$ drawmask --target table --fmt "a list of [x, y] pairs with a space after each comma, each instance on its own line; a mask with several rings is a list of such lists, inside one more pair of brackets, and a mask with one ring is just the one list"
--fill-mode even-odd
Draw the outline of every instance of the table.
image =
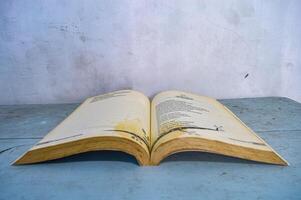
[[279, 97], [267, 97], [265, 98], [252, 98], [219, 100], [225, 105], [267, 142], [291, 164], [287, 167], [264, 164], [212, 154], [192, 152], [181, 153], [173, 155], [164, 160], [159, 166], [145, 167], [139, 167], [136, 161], [132, 156], [119, 152], [90, 152], [41, 164], [37, 164], [22, 166], [11, 166], [10, 164], [18, 157], [37, 142], [78, 106], [80, 104], [32, 105], [0, 106], [0, 199], [112, 199], [170, 199], [174, 200], [181, 199], [289, 199], [301, 199], [301, 104], [287, 98]]

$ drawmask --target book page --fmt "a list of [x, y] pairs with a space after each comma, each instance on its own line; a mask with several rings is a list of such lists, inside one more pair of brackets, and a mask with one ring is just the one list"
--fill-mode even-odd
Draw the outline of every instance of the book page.
[[148, 152], [148, 147], [150, 143], [150, 103], [148, 98], [141, 93], [130, 90], [122, 90], [89, 98], [84, 101], [77, 109], [62, 122], [37, 144], [32, 149], [40, 148], [81, 139], [98, 136], [110, 136], [127, 138], [143, 146]]
[[152, 133], [151, 137], [152, 141], [153, 149], [160, 144], [173, 139], [183, 137], [190, 137], [203, 138], [256, 149], [271, 151], [273, 150], [261, 139], [236, 117], [225, 107], [216, 100], [211, 98], [178, 91], [167, 91], [156, 95], [152, 102], [151, 108], [152, 110]]

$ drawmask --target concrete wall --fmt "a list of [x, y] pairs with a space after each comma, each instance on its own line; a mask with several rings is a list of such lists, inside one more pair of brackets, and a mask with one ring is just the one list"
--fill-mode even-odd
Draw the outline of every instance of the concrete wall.
[[263, 96], [287, 96], [301, 102], [301, 1], [293, 0], [271, 1], [267, 0], [263, 1], [251, 0], [211, 1], [149, 1], [145, 0], [125, 1], [109, 0], [105, 1], [89, 0], [85, 1], [75, 0], [38, 0], [34, 1], [12, 0], [1, 0], [0, 5], [0, 104], [43, 103], [73, 102], [81, 100], [89, 96], [120, 89], [130, 88], [139, 90], [150, 96], [161, 90], [176, 89], [189, 91], [218, 98], [252, 97]]

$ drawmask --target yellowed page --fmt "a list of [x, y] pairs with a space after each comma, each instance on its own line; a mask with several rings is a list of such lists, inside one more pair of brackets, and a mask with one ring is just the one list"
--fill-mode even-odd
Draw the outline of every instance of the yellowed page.
[[269, 146], [251, 130], [245, 125], [230, 111], [216, 100], [211, 98], [178, 91], [167, 91], [156, 95], [152, 102], [151, 108], [152, 110], [152, 125], [151, 123], [152, 137], [151, 135], [153, 150], [161, 144], [173, 139], [178, 138], [190, 137], [207, 139], [250, 148], [267, 151], [273, 151], [271, 147]]
[[96, 136], [110, 136], [126, 138], [134, 141], [144, 147], [148, 152], [148, 148], [150, 139], [150, 103], [148, 98], [141, 93], [130, 90], [122, 90], [89, 98], [84, 101], [79, 107], [60, 124], [31, 149], [32, 150], [60, 144]]

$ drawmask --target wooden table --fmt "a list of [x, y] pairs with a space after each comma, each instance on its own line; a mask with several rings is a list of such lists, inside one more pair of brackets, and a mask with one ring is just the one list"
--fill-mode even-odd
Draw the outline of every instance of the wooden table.
[[289, 167], [262, 164], [213, 154], [191, 152], [176, 154], [164, 160], [159, 167], [139, 167], [134, 158], [126, 154], [117, 152], [96, 152], [86, 153], [42, 164], [22, 166], [10, 166], [12, 162], [45, 135], [72, 111], [79, 105], [77, 104], [35, 105], [0, 106], [0, 199], [99, 199], [137, 199], [141, 200], [152, 199], [248, 199], [301, 199], [301, 104], [287, 98], [270, 97], [266, 98], [257, 98], [220, 100], [265, 140], [290, 163]]

